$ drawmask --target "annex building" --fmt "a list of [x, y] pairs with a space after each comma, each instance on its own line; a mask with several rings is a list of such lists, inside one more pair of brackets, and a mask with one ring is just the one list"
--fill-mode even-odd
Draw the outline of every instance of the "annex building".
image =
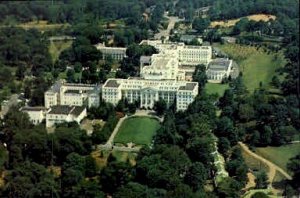
[[209, 82], [218, 83], [223, 82], [221, 81], [225, 78], [228, 78], [232, 69], [232, 67], [233, 61], [225, 58], [217, 58], [219, 59], [215, 59], [209, 63], [207, 69], [206, 73]]
[[106, 47], [104, 44], [100, 43], [94, 46], [102, 53], [102, 59], [106, 59], [107, 57], [111, 57], [112, 59], [120, 61], [121, 60], [126, 57], [126, 49], [128, 48], [118, 47]]
[[81, 84], [67, 83], [64, 81], [57, 81], [49, 90], [45, 92], [44, 96], [45, 100], [45, 107], [48, 108], [52, 106], [60, 105], [79, 106], [85, 106], [90, 107], [95, 106], [99, 106], [100, 98], [99, 94], [100, 92], [100, 86], [98, 85], [86, 84]]
[[211, 61], [212, 57], [212, 47], [210, 46], [196, 46], [186, 45], [183, 43], [163, 42], [160, 40], [144, 40], [139, 44], [143, 44], [150, 45], [156, 48], [159, 52], [159, 53], [174, 54], [176, 55], [179, 63], [179, 65], [188, 65], [193, 66], [201, 64], [205, 64], [206, 65]]
[[196, 82], [179, 81], [173, 80], [149, 80], [137, 78], [130, 78], [128, 79], [108, 79], [105, 83], [102, 88], [102, 98], [107, 102], [109, 102], [115, 105], [123, 98], [126, 98], [130, 104], [138, 100], [140, 104], [140, 108], [153, 108], [156, 100], [157, 102], [160, 98], [166, 101], [169, 106], [175, 102], [176, 102], [176, 110], [186, 110], [189, 104], [193, 102], [195, 98], [198, 94], [198, 83]]
[[56, 124], [67, 122], [76, 122], [79, 124], [87, 115], [86, 107], [82, 106], [76, 106], [60, 105], [56, 105], [54, 106], [49, 107], [51, 108], [41, 107], [33, 107], [27, 106], [20, 108], [20, 111], [27, 113], [32, 124], [36, 125], [41, 124], [45, 119], [46, 125], [46, 127], [52, 127]]

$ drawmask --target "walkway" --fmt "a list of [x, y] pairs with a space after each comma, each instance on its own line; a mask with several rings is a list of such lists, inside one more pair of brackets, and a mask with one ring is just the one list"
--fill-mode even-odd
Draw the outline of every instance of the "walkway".
[[106, 141], [106, 146], [112, 147], [113, 142], [114, 138], [123, 122], [127, 117], [127, 115], [125, 115], [122, 119], [121, 117], [117, 124], [113, 131], [113, 132], [107, 142]]
[[166, 11], [163, 16], [169, 20], [169, 22], [168, 26], [166, 30], [158, 30], [160, 31], [156, 34], [155, 34], [154, 38], [158, 40], [162, 38], [163, 37], [166, 39], [164, 40], [169, 40], [169, 36], [171, 31], [174, 27], [176, 22], [182, 21], [182, 19], [180, 19], [177, 17], [170, 17], [166, 14], [168, 13]]
[[276, 174], [276, 170], [277, 171], [283, 175], [286, 179], [291, 180], [292, 178], [288, 173], [281, 168], [276, 165], [268, 160], [256, 154], [249, 149], [248, 146], [241, 142], [238, 142], [238, 143], [243, 150], [248, 154], [260, 161], [267, 165], [269, 168], [269, 172], [267, 174], [269, 179], [270, 185], [270, 187], [272, 187], [272, 183]]

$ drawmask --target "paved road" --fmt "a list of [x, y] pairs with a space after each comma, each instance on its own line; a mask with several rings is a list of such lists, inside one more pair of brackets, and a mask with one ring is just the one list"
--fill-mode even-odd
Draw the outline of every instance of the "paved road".
[[167, 28], [165, 31], [164, 29], [159, 31], [157, 34], [155, 34], [154, 38], [158, 40], [162, 38], [163, 36], [167, 41], [169, 38], [169, 36], [171, 31], [174, 27], [176, 22], [182, 21], [182, 19], [180, 19], [177, 17], [169, 17], [167, 14], [167, 12], [165, 12], [164, 17], [168, 19], [169, 21], [169, 23]]
[[260, 161], [267, 165], [269, 168], [269, 172], [267, 174], [269, 179], [270, 185], [270, 187], [272, 187], [272, 183], [276, 174], [276, 171], [280, 172], [286, 179], [291, 180], [292, 178], [288, 173], [281, 168], [276, 165], [268, 160], [262, 157], [251, 151], [248, 147], [248, 146], [241, 142], [238, 142], [238, 143], [243, 150], [248, 154]]

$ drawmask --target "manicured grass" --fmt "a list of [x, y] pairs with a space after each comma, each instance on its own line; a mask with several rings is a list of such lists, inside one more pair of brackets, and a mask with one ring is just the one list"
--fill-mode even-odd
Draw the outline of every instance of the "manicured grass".
[[259, 87], [260, 82], [262, 82], [264, 87], [270, 88], [270, 83], [273, 76], [278, 75], [275, 70], [284, 66], [286, 62], [283, 56], [282, 52], [275, 53], [273, 52], [268, 53], [261, 48], [257, 49], [256, 47], [236, 44], [226, 44], [224, 45], [216, 45], [227, 54], [239, 64], [240, 70], [243, 74], [244, 83], [249, 91], [252, 91]]
[[287, 171], [287, 167], [286, 166], [289, 161], [289, 159], [295, 156], [300, 153], [300, 143], [295, 143], [297, 144], [291, 144], [283, 146], [277, 147], [272, 147], [256, 148], [255, 152], [259, 155], [269, 160], [283, 169]]
[[49, 52], [52, 58], [53, 62], [55, 62], [58, 58], [61, 52], [68, 48], [72, 45], [72, 41], [51, 41], [49, 47]]
[[125, 120], [124, 121], [121, 126], [115, 138], [114, 139], [114, 143], [119, 143], [126, 144], [131, 142], [138, 145], [150, 145], [153, 137], [154, 136], [156, 132], [160, 127], [159, 121], [153, 118], [145, 117], [132, 117]]
[[227, 84], [220, 84], [210, 83], [206, 83], [205, 89], [208, 95], [209, 94], [213, 94], [217, 93], [219, 96], [223, 96], [223, 95], [225, 91], [225, 90], [229, 88], [229, 85]]

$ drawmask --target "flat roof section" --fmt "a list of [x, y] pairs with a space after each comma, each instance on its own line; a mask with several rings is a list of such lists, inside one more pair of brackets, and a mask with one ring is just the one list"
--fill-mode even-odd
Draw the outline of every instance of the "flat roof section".
[[24, 111], [45, 111], [48, 109], [45, 107], [40, 106], [42, 107], [36, 107], [26, 106], [24, 107], [23, 107], [19, 110]]
[[109, 79], [111, 80], [108, 80], [104, 86], [105, 87], [117, 88], [121, 85], [116, 81], [118, 80], [113, 79]]
[[227, 70], [230, 65], [232, 61], [228, 59], [220, 58], [218, 59], [213, 60], [209, 63], [208, 68], [210, 70], [215, 70], [213, 71], [223, 70]]
[[52, 106], [50, 112], [47, 114], [60, 114], [67, 115], [71, 112], [74, 107], [72, 106], [62, 105], [58, 105], [56, 106]]
[[195, 86], [196, 88], [197, 83], [188, 83], [184, 86], [180, 86], [179, 89], [180, 90], [185, 90], [190, 91], [194, 90]]

